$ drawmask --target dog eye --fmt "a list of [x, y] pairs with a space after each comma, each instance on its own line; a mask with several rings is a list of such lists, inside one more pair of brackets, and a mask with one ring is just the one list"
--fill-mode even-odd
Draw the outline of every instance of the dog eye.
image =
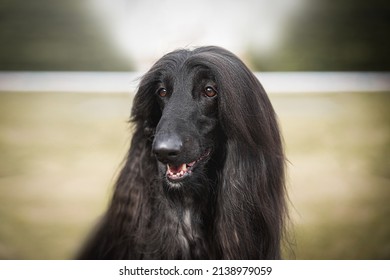
[[157, 94], [161, 97], [166, 97], [167, 95], [167, 90], [164, 88], [160, 88], [159, 90], [158, 88]]
[[204, 94], [208, 97], [213, 97], [217, 95], [217, 93], [215, 89], [210, 86], [207, 86], [204, 90]]

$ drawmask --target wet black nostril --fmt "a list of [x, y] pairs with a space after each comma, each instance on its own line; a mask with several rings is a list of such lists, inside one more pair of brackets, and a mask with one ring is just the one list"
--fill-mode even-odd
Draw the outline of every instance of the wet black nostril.
[[172, 148], [170, 147], [161, 146], [157, 147], [153, 150], [156, 155], [160, 157], [172, 157], [177, 156], [180, 152], [180, 150], [178, 149]]
[[168, 154], [168, 156], [175, 156], [179, 154], [179, 152], [177, 151], [169, 151]]
[[153, 152], [157, 157], [160, 161], [166, 161], [173, 160], [181, 153], [182, 149], [182, 142], [178, 137], [174, 136], [166, 137], [168, 136], [159, 136], [154, 139], [153, 146]]

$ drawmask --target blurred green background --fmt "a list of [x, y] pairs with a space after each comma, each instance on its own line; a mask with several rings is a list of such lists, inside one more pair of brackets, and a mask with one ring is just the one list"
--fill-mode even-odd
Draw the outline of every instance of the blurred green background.
[[[0, 0], [0, 71], [44, 71], [144, 71], [163, 53], [176, 48], [208, 44], [220, 45], [235, 52], [255, 71], [388, 71], [390, 66], [389, 41], [388, 37], [390, 2], [378, 0], [369, 1], [277, 0], [271, 2], [263, 0], [227, 1], [169, 1], [77, 0], [62, 1], [38, 0], [32, 1]], [[88, 93], [56, 91], [31, 92], [27, 83], [24, 91], [1, 90], [0, 78], [0, 259], [71, 259], [103, 211], [110, 198], [112, 186], [128, 148], [132, 129], [127, 123], [132, 103], [133, 92]], [[291, 222], [290, 239], [293, 243], [285, 252], [286, 259], [390, 259], [390, 126], [390, 92], [323, 92], [309, 93], [270, 92], [270, 98], [280, 119], [288, 160], [288, 189], [290, 198]], [[223, 11], [216, 9], [221, 5], [225, 6]]]
[[139, 70], [140, 66], [149, 68], [152, 62], [165, 53], [173, 49], [190, 46], [219, 44], [236, 53], [246, 61], [254, 71], [390, 71], [390, 42], [388, 34], [390, 23], [390, 2], [385, 0], [364, 1], [360, 0], [245, 0], [240, 2], [229, 0], [206, 1], [150, 0], [143, 1], [131, 0], [37, 0], [33, 1], [13, 0], [0, 0], [0, 70], [83, 70], [108, 71]]

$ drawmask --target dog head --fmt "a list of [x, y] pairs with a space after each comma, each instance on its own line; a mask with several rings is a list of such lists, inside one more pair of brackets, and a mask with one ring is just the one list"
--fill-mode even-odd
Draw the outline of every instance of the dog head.
[[[255, 152], [272, 140], [267, 137], [271, 128], [267, 119], [273, 112], [267, 96], [259, 82], [241, 60], [230, 52], [218, 47], [204, 47], [193, 50], [178, 50], [167, 54], [157, 61], [145, 75], [142, 80], [134, 102], [132, 115], [134, 121], [139, 123], [143, 122], [145, 134], [151, 139], [152, 151], [157, 158], [160, 171], [170, 186], [180, 186], [188, 180], [206, 172], [208, 162], [216, 156], [216, 150], [220, 151], [219, 155], [226, 154], [227, 146], [240, 146], [239, 150]], [[258, 135], [265, 135], [260, 140]]]

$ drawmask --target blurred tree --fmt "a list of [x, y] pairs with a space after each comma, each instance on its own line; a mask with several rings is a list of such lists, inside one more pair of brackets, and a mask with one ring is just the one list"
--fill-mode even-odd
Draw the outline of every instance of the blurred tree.
[[61, 1], [49, 0], [36, 0], [32, 1], [14, 0], [0, 0], [0, 70], [119, 70], [132, 70], [131, 62], [118, 54], [105, 36], [103, 29], [91, 16], [85, 8], [86, 1], [72, 0]]
[[253, 59], [252, 65], [258, 70], [295, 71], [386, 71], [390, 70], [390, 1], [386, 0], [307, 0], [302, 12], [292, 19], [289, 27], [284, 35], [284, 43], [270, 56], [264, 57], [261, 53], [257, 53], [253, 48], [249, 51]]

